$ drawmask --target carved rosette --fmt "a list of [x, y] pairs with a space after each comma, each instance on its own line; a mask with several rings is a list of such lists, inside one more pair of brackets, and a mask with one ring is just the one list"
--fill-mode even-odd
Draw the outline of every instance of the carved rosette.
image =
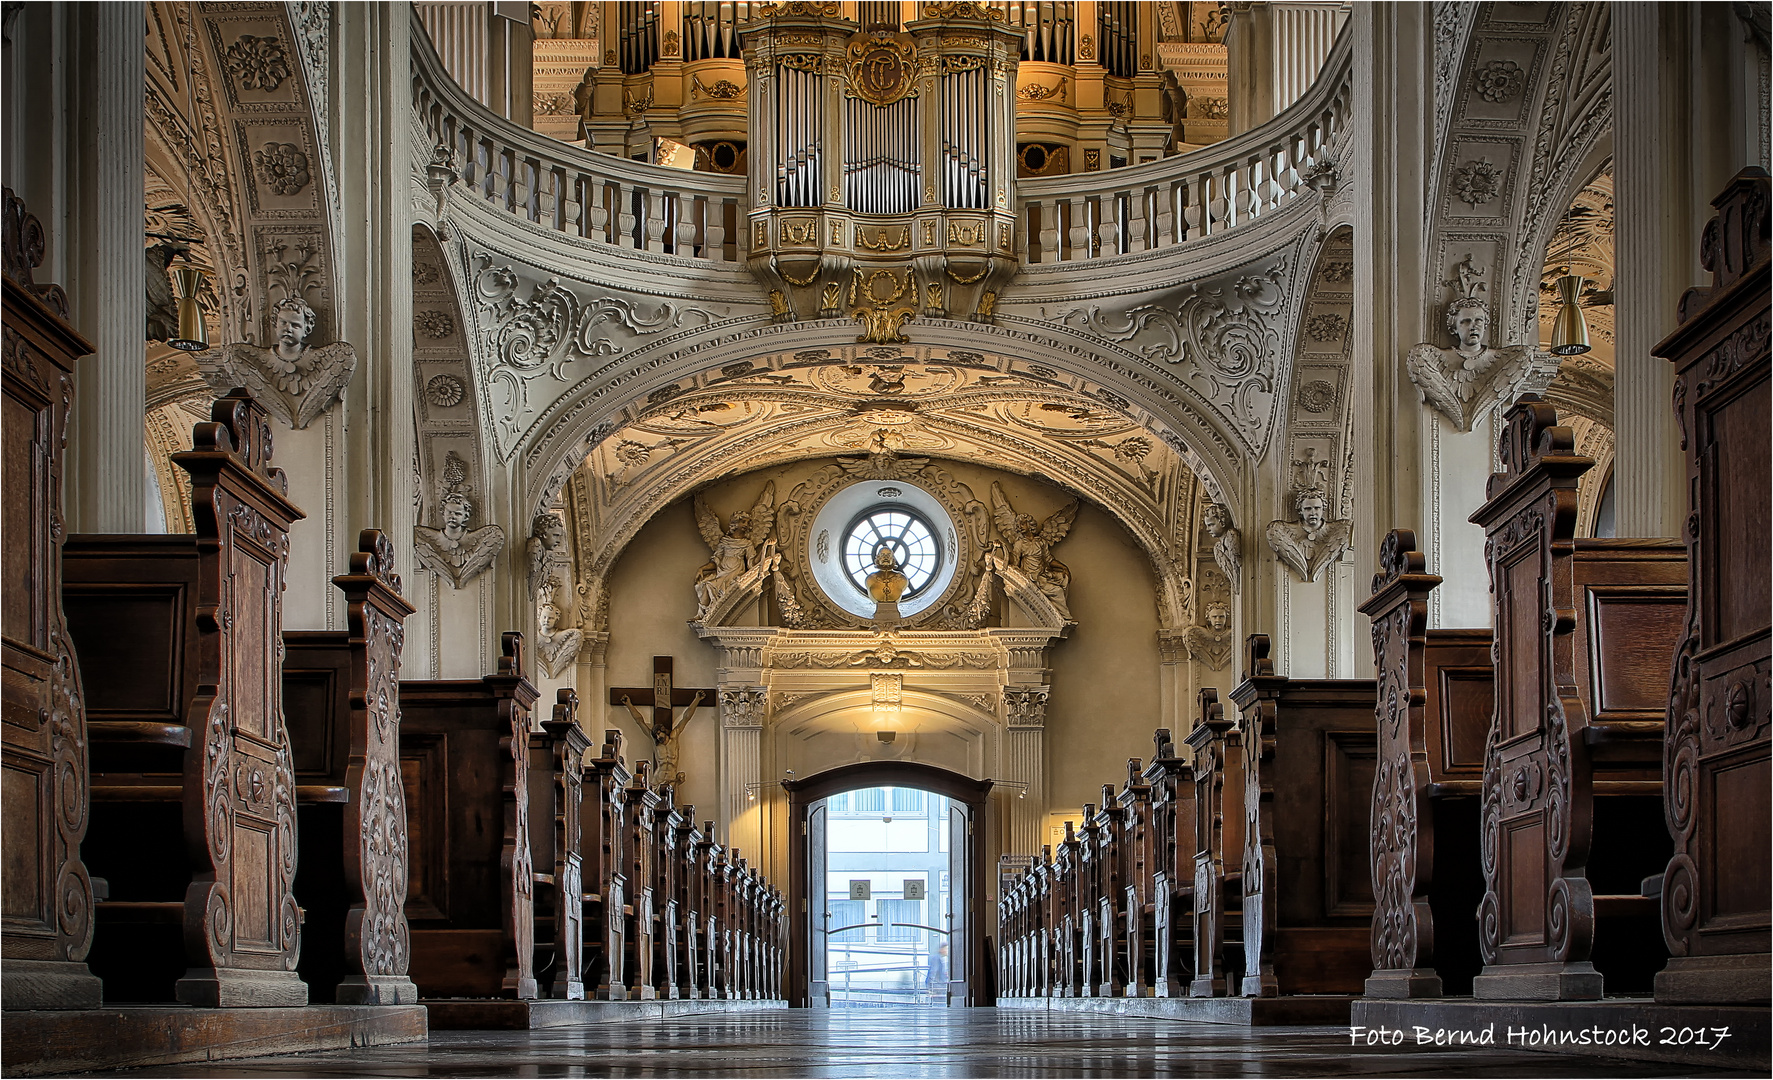
[[409, 927], [404, 910], [409, 868], [409, 832], [399, 756], [399, 675], [404, 636], [403, 620], [414, 610], [401, 596], [392, 541], [384, 534], [369, 528], [360, 533], [359, 550], [352, 555], [351, 573], [334, 579], [346, 596], [349, 633], [362, 666], [351, 671], [350, 747], [347, 762], [345, 836], [356, 841], [357, 859], [347, 858], [346, 885], [350, 903], [346, 924], [346, 972], [337, 993], [341, 1004], [407, 1004], [417, 1001], [416, 987], [407, 976], [410, 959]]
[[1425, 634], [1429, 593], [1442, 579], [1424, 572], [1425, 561], [1410, 530], [1393, 530], [1383, 541], [1371, 598], [1360, 609], [1370, 616], [1377, 674], [1376, 715], [1378, 751], [1370, 820], [1370, 863], [1375, 901], [1370, 940], [1374, 970], [1365, 987], [1372, 997], [1438, 997], [1442, 984], [1433, 970], [1434, 929], [1428, 896], [1432, 866], [1418, 856], [1432, 846], [1432, 813], [1428, 802], [1430, 779], [1426, 750]]

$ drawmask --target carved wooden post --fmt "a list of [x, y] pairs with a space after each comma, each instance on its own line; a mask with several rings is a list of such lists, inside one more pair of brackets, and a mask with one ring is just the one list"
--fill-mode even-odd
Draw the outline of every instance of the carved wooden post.
[[1188, 965], [1191, 952], [1182, 947], [1192, 926], [1193, 859], [1196, 845], [1195, 785], [1192, 765], [1178, 756], [1168, 728], [1155, 731], [1153, 759], [1143, 774], [1152, 791], [1152, 928], [1153, 994], [1160, 997], [1185, 997], [1190, 979]]
[[1244, 781], [1242, 736], [1225, 716], [1215, 689], [1208, 687], [1199, 690], [1199, 719], [1185, 742], [1195, 750], [1194, 772], [1196, 781], [1193, 934], [1195, 974], [1188, 995], [1196, 997], [1226, 996], [1227, 988], [1224, 960], [1226, 921], [1224, 886], [1226, 853], [1243, 851], [1244, 818], [1241, 795]]
[[633, 779], [621, 794], [626, 808], [622, 864], [632, 885], [627, 907], [625, 980], [631, 1000], [652, 1000], [657, 997], [652, 978], [652, 951], [653, 891], [651, 838], [658, 797], [649, 787], [651, 762], [641, 761], [636, 764]]
[[1526, 394], [1507, 411], [1499, 449], [1505, 471], [1489, 478], [1488, 500], [1470, 519], [1487, 530], [1486, 552], [1495, 607], [1496, 716], [1489, 733], [1485, 757], [1481, 840], [1486, 889], [1479, 913], [1484, 970], [1473, 982], [1477, 998], [1555, 1000], [1600, 998], [1603, 980], [1590, 961], [1595, 925], [1593, 893], [1586, 875], [1592, 828], [1592, 768], [1580, 731], [1588, 721], [1574, 684], [1575, 592], [1572, 565], [1578, 479], [1594, 462], [1574, 454], [1571, 429], [1557, 425], [1556, 409]]
[[502, 788], [504, 810], [500, 896], [506, 972], [501, 988], [504, 995], [521, 999], [533, 999], [539, 994], [534, 974], [534, 870], [529, 840], [528, 753], [531, 710], [539, 694], [523, 673], [525, 669], [521, 633], [507, 631], [501, 635], [501, 653], [496, 674], [484, 677], [499, 699], [500, 753], [509, 757], [509, 765], [500, 760], [504, 773]]
[[696, 849], [696, 862], [692, 872], [696, 875], [701, 920], [695, 932], [699, 935], [702, 966], [699, 985], [703, 999], [714, 999], [720, 996], [719, 971], [719, 899], [716, 887], [715, 866], [722, 849], [715, 837], [715, 826], [713, 820], [705, 820], [702, 826]]
[[197, 607], [198, 691], [191, 710], [194, 744], [184, 757], [183, 828], [194, 875], [185, 896], [186, 974], [176, 983], [178, 1000], [198, 1006], [305, 1006], [308, 992], [296, 971], [300, 916], [294, 897], [296, 807], [291, 752], [282, 709], [282, 609], [291, 525], [306, 516], [287, 499], [287, 478], [271, 465], [272, 437], [268, 414], [245, 390], [236, 389], [212, 405], [212, 421], [194, 426], [194, 450], [172, 456], [190, 475], [199, 564]]
[[[345, 926], [345, 972], [334, 999], [341, 1004], [413, 1004], [418, 1000], [417, 987], [408, 976], [410, 939], [405, 907], [410, 865], [406, 797], [400, 766], [399, 670], [404, 637], [403, 620], [415, 610], [400, 594], [393, 543], [380, 530], [366, 529], [360, 533], [358, 551], [351, 555], [350, 573], [332, 579], [345, 596], [351, 650], [349, 739], [344, 820], [344, 881], [349, 905]], [[331, 943], [310, 943], [310, 947], [332, 948]]]
[[1079, 940], [1081, 932], [1078, 903], [1081, 870], [1079, 856], [1080, 842], [1072, 823], [1067, 822], [1054, 868], [1054, 887], [1058, 897], [1058, 924], [1059, 928], [1057, 997], [1082, 997], [1082, 972]]
[[623, 807], [621, 794], [630, 779], [622, 755], [622, 733], [617, 729], [607, 729], [597, 758], [590, 763], [592, 795], [581, 803], [580, 853], [588, 865], [585, 882], [591, 886], [584, 908], [585, 924], [589, 927], [587, 972], [595, 972], [594, 996], [599, 1000], [626, 1000], [623, 972], [625, 918], [623, 914], [626, 880], [621, 864]]
[[585, 997], [583, 978], [584, 960], [582, 816], [583, 794], [582, 763], [590, 742], [577, 721], [578, 698], [574, 689], [560, 687], [551, 717], [541, 722], [549, 745], [554, 787], [553, 811], [553, 850], [554, 974], [549, 996], [580, 1001]]
[[654, 817], [654, 830], [651, 842], [653, 850], [657, 936], [654, 953], [654, 983], [660, 999], [677, 999], [680, 995], [677, 981], [679, 957], [678, 925], [681, 901], [676, 890], [677, 832], [682, 820], [674, 803], [675, 787], [668, 782], [657, 789], [661, 804]]
[[1150, 786], [1145, 782], [1140, 760], [1132, 757], [1128, 762], [1128, 777], [1117, 801], [1124, 814], [1124, 835], [1120, 865], [1123, 911], [1122, 940], [1125, 996], [1149, 997], [1152, 966], [1149, 961], [1150, 943], [1145, 908], [1152, 895], [1151, 884], [1154, 862]]
[[1274, 782], [1277, 724], [1276, 699], [1287, 680], [1274, 674], [1269, 637], [1253, 633], [1247, 640], [1246, 678], [1231, 694], [1239, 708], [1245, 755], [1245, 825], [1242, 854], [1242, 923], [1245, 958], [1242, 995], [1267, 998], [1280, 993], [1274, 965], [1278, 905], [1277, 901], [1278, 865], [1275, 842], [1275, 797]]
[[1769, 178], [1753, 167], [1738, 175], [1713, 204], [1719, 214], [1706, 228], [1700, 258], [1713, 275], [1713, 288], [1691, 290], [1681, 303], [1682, 325], [1655, 349], [1677, 366], [1674, 396], [1689, 476], [1689, 614], [1674, 668], [1664, 745], [1664, 808], [1676, 849], [1662, 883], [1662, 922], [1672, 958], [1655, 980], [1656, 1000], [1673, 1003], [1768, 1002], [1770, 917], [1767, 852], [1772, 841], [1765, 801], [1770, 782], [1770, 719], [1773, 715], [1768, 609], [1769, 523]]
[[1074, 910], [1077, 916], [1077, 932], [1081, 952], [1079, 995], [1096, 996], [1099, 979], [1098, 939], [1095, 934], [1097, 886], [1096, 881], [1099, 863], [1098, 838], [1100, 831], [1095, 804], [1085, 803], [1082, 809], [1082, 821], [1074, 866], [1075, 898]]
[[67, 419], [72, 405], [74, 361], [93, 349], [65, 320], [66, 297], [58, 286], [33, 284], [32, 272], [43, 259], [44, 235], [41, 226], [9, 189], [4, 192], [4, 272], [3, 425], [0, 429], [7, 479], [4, 503], [4, 581], [8, 597], [3, 609], [4, 723], [0, 724], [6, 811], [1, 826], [7, 851], [1, 941], [4, 1002], [7, 1009], [73, 1009], [99, 1006], [102, 986], [84, 963], [93, 935], [93, 892], [79, 849], [88, 827], [90, 803], [87, 727], [81, 675], [69, 641], [62, 602], [63, 479]]
[[695, 822], [695, 806], [686, 804], [680, 811], [675, 829], [675, 844], [678, 855], [673, 864], [679, 907], [680, 938], [678, 968], [674, 974], [680, 998], [699, 999], [700, 993], [699, 925], [704, 904], [697, 861], [700, 856], [702, 834]]
[[1428, 572], [1411, 530], [1393, 530], [1382, 543], [1372, 597], [1359, 608], [1370, 617], [1378, 678], [1376, 709], [1378, 756], [1371, 811], [1369, 848], [1375, 907], [1371, 930], [1373, 972], [1364, 985], [1366, 996], [1385, 998], [1438, 997], [1443, 985], [1434, 967], [1434, 926], [1430, 905], [1434, 844], [1434, 816], [1430, 798], [1425, 681], [1426, 627], [1429, 594], [1443, 579]]

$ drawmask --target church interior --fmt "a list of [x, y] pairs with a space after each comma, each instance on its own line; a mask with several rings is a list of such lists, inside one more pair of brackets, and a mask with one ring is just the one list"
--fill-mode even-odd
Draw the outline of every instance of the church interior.
[[0, 1066], [25, 1075], [1767, 1075], [1773, 938], [1769, 493], [1771, 6], [1758, 2], [801, 2], [7, 2], [3, 5], [4, 353], [4, 863]]

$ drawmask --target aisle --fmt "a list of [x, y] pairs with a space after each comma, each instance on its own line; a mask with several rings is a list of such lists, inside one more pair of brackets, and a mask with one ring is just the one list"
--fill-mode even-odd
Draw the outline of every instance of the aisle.
[[895, 1008], [687, 1017], [577, 1031], [435, 1033], [429, 1043], [119, 1072], [107, 1076], [273, 1077], [308, 1076], [418, 1077], [423, 1076], [820, 1077], [1267, 1076], [1693, 1076], [1675, 1067], [1639, 1066], [1521, 1051], [1474, 1049], [1454, 1051], [1352, 1050], [1346, 1028], [1245, 1028], [1104, 1016], [969, 1009]]

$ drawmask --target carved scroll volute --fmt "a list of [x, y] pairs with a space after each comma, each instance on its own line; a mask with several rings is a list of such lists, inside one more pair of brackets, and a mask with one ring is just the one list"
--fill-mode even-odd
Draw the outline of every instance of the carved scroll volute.
[[[405, 618], [415, 610], [401, 595], [392, 541], [377, 529], [364, 529], [350, 561], [351, 573], [332, 579], [346, 597], [347, 624], [352, 646], [349, 735], [344, 822], [344, 875], [349, 905], [345, 935], [345, 975], [336, 992], [340, 1004], [411, 1004], [417, 1002], [417, 988], [407, 975], [410, 959], [408, 922], [404, 911], [409, 873], [409, 832], [399, 755], [399, 677]], [[308, 942], [309, 948], [331, 948], [332, 942]]]
[[32, 271], [42, 263], [45, 239], [41, 224], [8, 189], [0, 200], [5, 278], [3, 392], [7, 408], [7, 453], [26, 466], [10, 476], [4, 498], [5, 576], [10, 594], [4, 611], [4, 677], [0, 685], [7, 721], [0, 730], [5, 760], [6, 805], [11, 808], [20, 784], [39, 814], [9, 813], [3, 830], [7, 854], [3, 912], [4, 994], [6, 1009], [73, 1009], [99, 1006], [102, 987], [84, 963], [93, 938], [93, 889], [80, 852], [90, 816], [88, 737], [82, 677], [67, 629], [62, 603], [63, 483], [66, 429], [72, 400], [74, 361], [93, 350], [62, 318], [67, 301], [59, 286], [34, 284]]
[[185, 898], [186, 975], [176, 984], [179, 1001], [201, 1006], [275, 1006], [307, 1004], [307, 988], [295, 971], [301, 918], [293, 893], [296, 858], [295, 786], [290, 744], [282, 708], [282, 601], [289, 555], [289, 528], [305, 515], [287, 500], [284, 474], [271, 466], [270, 426], [265, 410], [242, 389], [214, 403], [211, 422], [194, 426], [194, 448], [171, 459], [191, 475], [193, 516], [200, 559], [196, 602], [198, 690], [191, 707], [193, 746], [185, 759], [183, 825], [194, 874]]
[[[1479, 944], [1486, 966], [1473, 985], [1475, 996], [1517, 999], [1589, 999], [1601, 996], [1601, 978], [1590, 962], [1595, 923], [1592, 887], [1585, 876], [1592, 831], [1592, 786], [1589, 754], [1581, 733], [1588, 719], [1574, 687], [1575, 586], [1571, 565], [1579, 478], [1594, 462], [1573, 454], [1571, 429], [1558, 425], [1555, 409], [1526, 394], [1506, 413], [1498, 448], [1506, 470], [1490, 477], [1487, 502], [1469, 519], [1487, 530], [1486, 552], [1495, 612], [1496, 715], [1487, 738], [1482, 799], [1481, 854], [1487, 889], [1479, 909]], [[1544, 865], [1516, 865], [1517, 853], [1528, 853]]]
[[504, 940], [506, 974], [502, 980], [501, 993], [508, 998], [533, 999], [538, 995], [534, 971], [534, 877], [529, 835], [528, 758], [531, 710], [540, 694], [523, 675], [522, 634], [508, 631], [502, 635], [497, 674], [484, 677], [498, 700], [499, 751], [504, 772], [503, 793], [504, 814], [501, 853], [501, 923]]
[[1370, 616], [1377, 672], [1376, 717], [1378, 756], [1371, 808], [1369, 847], [1375, 907], [1371, 928], [1373, 971], [1365, 986], [1368, 997], [1439, 997], [1443, 986], [1434, 968], [1434, 927], [1428, 894], [1432, 883], [1433, 824], [1426, 738], [1425, 636], [1429, 594], [1443, 579], [1425, 572], [1425, 559], [1411, 530], [1393, 530], [1382, 542], [1372, 596], [1359, 609]]
[[1278, 859], [1275, 851], [1273, 765], [1276, 748], [1277, 716], [1276, 699], [1287, 681], [1274, 675], [1269, 637], [1254, 633], [1246, 639], [1246, 680], [1231, 692], [1239, 709], [1245, 754], [1244, 791], [1245, 830], [1241, 862], [1243, 886], [1242, 918], [1247, 961], [1242, 993], [1248, 996], [1278, 996], [1278, 983], [1273, 969], [1278, 897]]

